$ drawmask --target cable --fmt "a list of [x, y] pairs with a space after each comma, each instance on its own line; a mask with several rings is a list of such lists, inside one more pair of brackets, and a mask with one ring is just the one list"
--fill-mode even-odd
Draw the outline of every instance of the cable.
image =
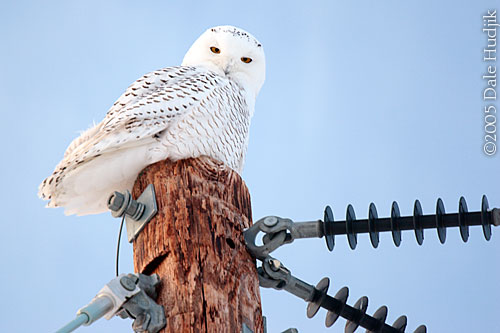
[[119, 274], [119, 254], [121, 235], [123, 226], [125, 218], [125, 213], [122, 217], [122, 219], [120, 225], [118, 237], [116, 255], [116, 276], [120, 275]]
[[79, 314], [77, 317], [63, 327], [56, 331], [56, 333], [67, 333], [72, 332], [82, 325], [83, 325], [89, 322], [90, 320], [87, 314], [83, 313]]

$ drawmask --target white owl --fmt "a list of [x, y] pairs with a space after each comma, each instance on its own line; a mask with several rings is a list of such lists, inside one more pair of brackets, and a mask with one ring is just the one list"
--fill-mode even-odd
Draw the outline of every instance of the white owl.
[[239, 173], [242, 171], [249, 135], [250, 120], [253, 114], [256, 97], [265, 79], [265, 58], [262, 45], [251, 35], [241, 29], [230, 26], [220, 26], [209, 29], [197, 39], [186, 54], [181, 66], [169, 67], [146, 74], [131, 85], [109, 110], [103, 121], [84, 132], [69, 145], [62, 160], [56, 167], [52, 175], [45, 179], [39, 188], [39, 197], [49, 200], [48, 207], [65, 207], [65, 213], [81, 215], [102, 213], [107, 210], [106, 203], [108, 196], [114, 191], [130, 190], [139, 172], [148, 165], [164, 159], [176, 160], [205, 155], [221, 161]]

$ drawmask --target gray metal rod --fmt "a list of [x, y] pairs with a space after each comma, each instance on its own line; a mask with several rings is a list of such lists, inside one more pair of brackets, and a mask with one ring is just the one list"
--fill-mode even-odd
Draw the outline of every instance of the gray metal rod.
[[290, 279], [283, 289], [307, 302], [311, 302], [315, 292], [315, 287], [293, 276], [290, 276]]
[[72, 332], [78, 328], [79, 327], [85, 324], [90, 320], [86, 313], [82, 313], [78, 315], [78, 316], [63, 327], [56, 331], [56, 333], [67, 333]]
[[323, 235], [323, 231], [321, 222], [315, 221], [311, 221], [313, 222], [308, 222], [294, 223], [295, 228], [292, 229], [292, 235], [294, 239], [307, 238], [314, 238], [316, 237], [321, 238]]

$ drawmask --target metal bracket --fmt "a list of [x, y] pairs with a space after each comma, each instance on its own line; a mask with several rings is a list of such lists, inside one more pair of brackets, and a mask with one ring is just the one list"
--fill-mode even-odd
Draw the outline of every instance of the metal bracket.
[[132, 325], [133, 330], [138, 333], [140, 332], [155, 333], [160, 331], [166, 324], [166, 319], [163, 306], [157, 304], [154, 300], [157, 297], [156, 288], [160, 282], [159, 276], [156, 274], [149, 276], [142, 274], [130, 274], [127, 276], [131, 280], [128, 284], [132, 286], [135, 284], [140, 288], [139, 292], [122, 305], [122, 310], [116, 314], [124, 319], [129, 317], [135, 320]]
[[155, 192], [153, 184], [149, 184], [137, 200], [134, 200], [128, 190], [124, 193], [118, 192], [116, 191], [110, 195], [107, 204], [108, 208], [112, 211], [112, 217], [121, 217], [125, 214], [125, 219], [127, 230], [128, 241], [131, 242], [136, 238], [150, 220], [155, 216], [158, 211]]
[[253, 330], [250, 329], [246, 323], [243, 323], [242, 326], [241, 333], [254, 333]]

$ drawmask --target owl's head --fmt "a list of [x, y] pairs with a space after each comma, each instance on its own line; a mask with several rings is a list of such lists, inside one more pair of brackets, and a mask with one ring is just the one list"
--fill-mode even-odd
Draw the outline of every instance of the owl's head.
[[182, 63], [183, 66], [203, 66], [217, 73], [222, 76], [226, 76], [240, 84], [246, 89], [248, 89], [257, 96], [265, 80], [265, 57], [263, 48], [256, 38], [244, 30], [231, 26], [218, 26], [207, 30], [196, 40], [186, 54]]

